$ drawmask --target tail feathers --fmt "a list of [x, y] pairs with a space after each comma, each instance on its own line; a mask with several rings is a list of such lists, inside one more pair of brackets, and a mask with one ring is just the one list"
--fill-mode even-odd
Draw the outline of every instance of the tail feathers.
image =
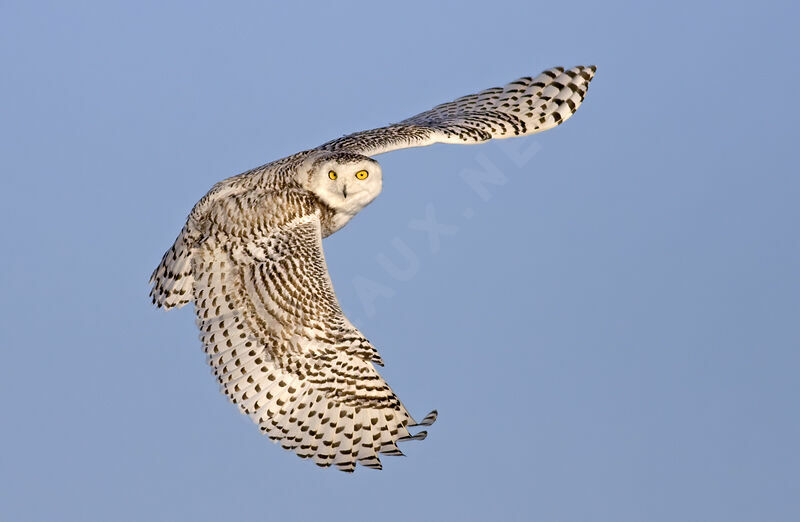
[[150, 295], [154, 305], [168, 309], [185, 305], [191, 301], [194, 282], [191, 260], [191, 249], [186, 240], [186, 230], [184, 229], [178, 237], [173, 245], [164, 255], [160, 263], [153, 273], [150, 279], [151, 288]]

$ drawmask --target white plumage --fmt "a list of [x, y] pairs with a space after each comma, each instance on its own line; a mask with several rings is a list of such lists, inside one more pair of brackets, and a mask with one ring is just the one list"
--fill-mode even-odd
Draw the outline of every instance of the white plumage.
[[382, 191], [382, 169], [370, 156], [394, 150], [438, 143], [479, 143], [490, 139], [526, 135], [552, 128], [572, 116], [583, 100], [596, 68], [579, 66], [571, 69], [553, 68], [534, 78], [528, 77], [449, 102], [393, 125], [349, 135], [219, 182], [195, 205], [184, 228], [151, 277], [153, 303], [167, 309], [193, 302], [206, 355], [223, 392], [272, 439], [304, 458], [311, 458], [320, 466], [336, 465], [342, 471], [353, 471], [358, 463], [371, 468], [381, 468], [380, 454], [401, 455], [397, 442], [425, 439], [426, 431], [412, 435], [407, 428], [431, 425], [437, 418], [434, 410], [418, 424], [374, 368], [383, 364], [375, 348], [345, 317], [334, 294], [323, 254], [322, 239], [338, 230]]

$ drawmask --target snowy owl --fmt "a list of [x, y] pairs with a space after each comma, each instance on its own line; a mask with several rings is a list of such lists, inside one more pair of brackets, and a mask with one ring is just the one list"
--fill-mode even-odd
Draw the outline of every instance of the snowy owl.
[[152, 303], [168, 309], [194, 302], [197, 323], [208, 361], [225, 394], [274, 441], [319, 465], [354, 471], [356, 464], [381, 469], [380, 454], [401, 455], [397, 442], [425, 439], [425, 430], [412, 435], [408, 428], [432, 425], [437, 415], [435, 410], [417, 423], [374, 367], [383, 364], [379, 353], [342, 312], [333, 289], [323, 253], [322, 239], [339, 230], [382, 191], [382, 170], [371, 156], [399, 149], [442, 143], [472, 144], [544, 131], [562, 123], [578, 109], [597, 68], [578, 66], [568, 70], [558, 67], [449, 102], [395, 124], [351, 134], [221, 181], [194, 206], [183, 229], [150, 278]]

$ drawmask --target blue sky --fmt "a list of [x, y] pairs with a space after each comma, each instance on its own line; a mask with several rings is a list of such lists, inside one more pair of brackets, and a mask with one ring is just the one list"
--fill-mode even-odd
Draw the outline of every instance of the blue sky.
[[[0, 518], [4, 520], [392, 520], [692, 521], [796, 520], [800, 517], [798, 371], [800, 367], [800, 183], [797, 166], [797, 7], [788, 2], [568, 2], [464, 2], [287, 6], [260, 2], [1, 2], [0, 7], [0, 170], [3, 180], [0, 322], [0, 398], [5, 421], [0, 438]], [[342, 308], [384, 355], [383, 374], [415, 416], [437, 407], [441, 415], [425, 442], [405, 445], [406, 458], [385, 458], [383, 472], [362, 469], [353, 475], [318, 469], [272, 444], [218, 392], [197, 338], [191, 308], [165, 313], [149, 305], [147, 279], [197, 199], [220, 179], [348, 133], [404, 119], [438, 103], [556, 65], [593, 64], [599, 67], [585, 103], [568, 123], [541, 135], [471, 147], [440, 145], [379, 156], [385, 177], [383, 194], [324, 246]], [[502, 181], [479, 194], [464, 181], [467, 172], [499, 171]], [[448, 230], [433, 241], [413, 224], [429, 213]]]

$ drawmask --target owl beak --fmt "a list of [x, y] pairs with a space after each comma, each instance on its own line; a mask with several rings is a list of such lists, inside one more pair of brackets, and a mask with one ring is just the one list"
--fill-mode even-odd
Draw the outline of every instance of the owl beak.
[[346, 184], [343, 188], [343, 195], [346, 200], [347, 197], [347, 191]]

